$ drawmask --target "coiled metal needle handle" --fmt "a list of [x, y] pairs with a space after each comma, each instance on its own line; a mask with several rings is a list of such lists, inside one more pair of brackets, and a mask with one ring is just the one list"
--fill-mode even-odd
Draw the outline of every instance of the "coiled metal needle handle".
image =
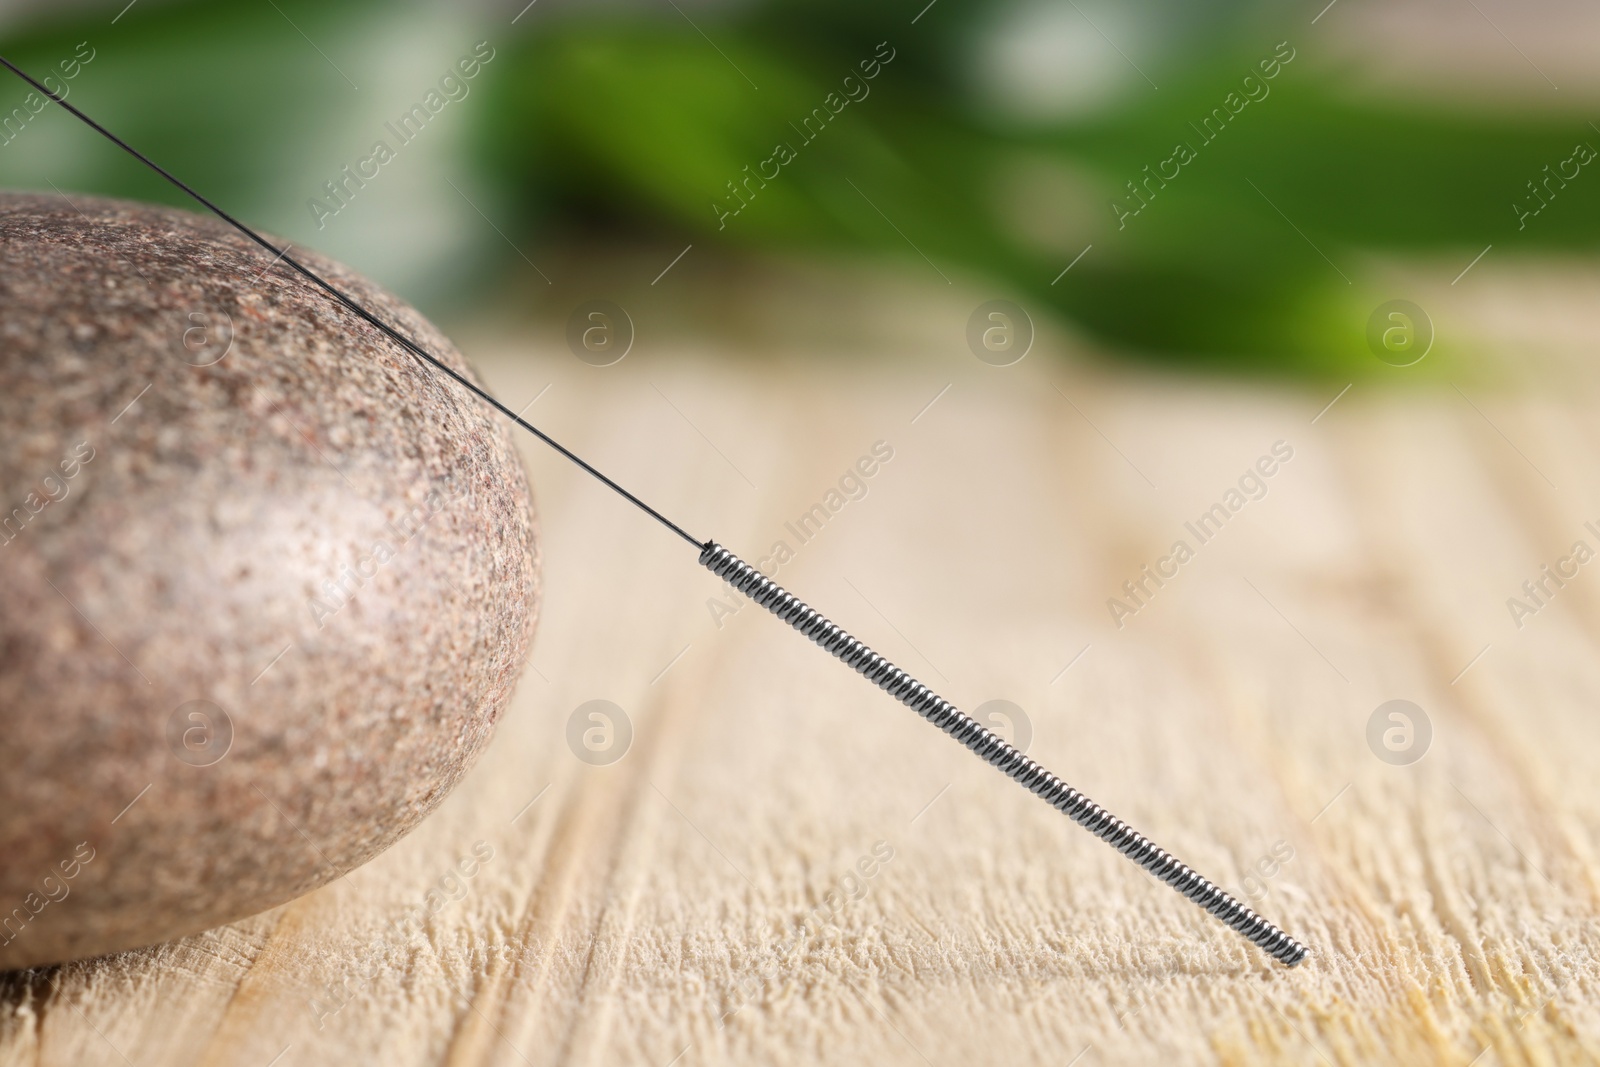
[[941, 697], [715, 541], [703, 544], [699, 562], [739, 591], [823, 648], [1031, 791], [1287, 966], [1293, 967], [1306, 957], [1308, 949], [1207, 879], [1198, 874]]
[[469, 378], [438, 359], [386, 321], [250, 228], [85, 114], [63, 96], [0, 56], [1, 64], [84, 123], [145, 164], [265, 250], [319, 287], [331, 298], [392, 339], [414, 357], [455, 382], [541, 440], [701, 551], [700, 563], [1023, 785], [1288, 966], [1295, 966], [1307, 955], [1305, 947], [1031, 760], [1022, 753], [715, 542], [701, 544], [679, 526], [506, 406]]

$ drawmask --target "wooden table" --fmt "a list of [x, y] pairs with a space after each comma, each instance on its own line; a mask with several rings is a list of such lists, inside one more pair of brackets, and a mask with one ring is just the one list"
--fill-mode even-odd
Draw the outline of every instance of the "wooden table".
[[[1473, 297], [1479, 319], [1547, 360], [1532, 384], [1509, 386], [1464, 372], [1367, 380], [1296, 388], [1177, 378], [1074, 361], [1058, 336], [1010, 369], [978, 364], [960, 342], [966, 312], [941, 292], [912, 336], [868, 354], [810, 345], [758, 362], [661, 341], [604, 370], [582, 365], [550, 339], [461, 338], [515, 408], [551, 384], [529, 415], [688, 526], [756, 560], [782, 539], [795, 551], [777, 578], [967, 710], [999, 698], [1024, 709], [1035, 757], [1313, 947], [1307, 964], [1286, 971], [752, 605], [738, 610], [685, 546], [534, 444], [527, 451], [543, 514], [546, 598], [531, 666], [486, 758], [426, 825], [374, 863], [288, 906], [200, 937], [99, 961], [0, 977], [0, 1064], [678, 1064], [1353, 1063], [1549, 1064], [1600, 1059], [1599, 861], [1600, 563], [1585, 567], [1517, 628], [1506, 601], [1580, 539], [1600, 549], [1593, 377], [1577, 361], [1596, 330], [1547, 326], [1550, 344], [1527, 344], [1527, 302]], [[580, 761], [566, 738], [575, 708], [601, 698], [625, 709], [632, 743], [608, 766]], [[1293, 452], [1203, 545], [1187, 529], [1280, 442]], [[894, 454], [803, 543], [789, 529], [882, 441]], [[1415, 703], [1432, 729], [1424, 758], [1400, 764], [1404, 722], [1383, 717], [1369, 745], [1373, 712], [1396, 698]], [[424, 933], [393, 944], [384, 931], [416, 907], [434, 907]], [[1147, 564], [1173, 574], [1134, 603], [1122, 590]], [[1194, 558], [1161, 564], [1182, 539]]]

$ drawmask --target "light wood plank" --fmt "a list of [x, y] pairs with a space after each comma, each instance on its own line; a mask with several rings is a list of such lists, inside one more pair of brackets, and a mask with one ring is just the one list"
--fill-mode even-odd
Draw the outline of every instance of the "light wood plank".
[[[707, 604], [723, 594], [686, 548], [550, 455], [528, 446], [544, 524], [547, 598], [531, 666], [491, 751], [434, 817], [384, 857], [309, 897], [239, 925], [140, 953], [0, 979], [0, 1063], [407, 1064], [1082, 1063], [1554, 1063], [1600, 1058], [1598, 891], [1600, 568], [1588, 569], [1520, 631], [1503, 602], [1598, 518], [1594, 391], [1438, 385], [1398, 395], [1364, 382], [1312, 424], [1333, 391], [1165, 378], [1035, 357], [1002, 372], [955, 352], [748, 363], [697, 352], [643, 351], [599, 373], [558, 352], [505, 340], [467, 345], [515, 407], [552, 382], [535, 412], [542, 424], [694, 530], [756, 558], [881, 439], [895, 456], [778, 574], [782, 582], [966, 708], [1007, 698], [1030, 714], [1034, 756], [1233, 891], [1274, 848], [1294, 852], [1264, 884], [1260, 909], [1314, 947], [1309, 964], [1286, 972], [751, 606], [716, 622]], [[1120, 630], [1105, 605], [1279, 439], [1296, 451], [1253, 500]], [[579, 763], [563, 740], [568, 714], [593, 697], [617, 701], [633, 719], [633, 747], [611, 767]], [[1399, 696], [1427, 709], [1435, 739], [1421, 763], [1390, 767], [1368, 751], [1365, 722], [1379, 703]], [[383, 931], [481, 841], [495, 853], [421, 936], [385, 946]]]

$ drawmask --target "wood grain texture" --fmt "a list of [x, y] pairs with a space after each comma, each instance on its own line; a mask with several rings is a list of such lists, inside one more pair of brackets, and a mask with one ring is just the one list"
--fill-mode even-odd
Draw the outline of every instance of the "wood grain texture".
[[[1089, 369], [1040, 351], [1004, 371], [978, 364], [956, 343], [970, 305], [929, 307], [929, 338], [871, 358], [796, 352], [757, 364], [656, 344], [603, 371], [525, 342], [461, 338], [513, 408], [553, 383], [529, 416], [691, 529], [758, 558], [879, 441], [895, 455], [778, 573], [778, 580], [965, 708], [1007, 698], [1032, 719], [1031, 755], [1235, 893], [1262, 858], [1294, 852], [1262, 885], [1258, 909], [1313, 948], [1307, 964], [1288, 972], [751, 605], [715, 623], [719, 587], [682, 544], [534, 444], [527, 450], [546, 531], [545, 609], [530, 668], [485, 760], [422, 828], [375, 862], [276, 912], [174, 944], [63, 968], [0, 977], [0, 1064], [637, 1064], [655, 1067], [733, 1064], [1550, 1064], [1600, 1061], [1600, 774], [1600, 567], [1587, 567], [1518, 630], [1505, 601], [1600, 522], [1599, 399], [1581, 356], [1593, 328], [1545, 319], [1539, 380], [1515, 388], [1470, 377], [1394, 388], [1363, 381], [1314, 421], [1337, 388], [1280, 388]], [[1119, 630], [1105, 604], [1281, 439], [1294, 457]], [[624, 707], [635, 734], [625, 757], [607, 767], [580, 763], [564, 740], [573, 709], [599, 697]], [[1426, 757], [1407, 767], [1380, 762], [1365, 739], [1373, 709], [1398, 697], [1422, 706], [1434, 731]], [[1515, 357], [1528, 303], [1550, 290], [1528, 283], [1521, 304], [1505, 289], [1475, 290], [1476, 323]], [[458, 891], [412, 938], [385, 933], [440, 886]], [[469, 879], [448, 874], [480, 841], [494, 850]]]

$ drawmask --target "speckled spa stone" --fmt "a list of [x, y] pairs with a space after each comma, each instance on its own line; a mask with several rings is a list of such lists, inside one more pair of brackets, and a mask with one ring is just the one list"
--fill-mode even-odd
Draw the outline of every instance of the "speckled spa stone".
[[[175, 210], [77, 197], [0, 194], [0, 639], [0, 969], [52, 962], [151, 944], [261, 912], [336, 878], [393, 844], [442, 800], [484, 748], [526, 657], [538, 596], [534, 520], [528, 484], [505, 426], [458, 386], [447, 383], [220, 222]], [[460, 370], [465, 361], [419, 314], [344, 268], [296, 248], [295, 255]]]

